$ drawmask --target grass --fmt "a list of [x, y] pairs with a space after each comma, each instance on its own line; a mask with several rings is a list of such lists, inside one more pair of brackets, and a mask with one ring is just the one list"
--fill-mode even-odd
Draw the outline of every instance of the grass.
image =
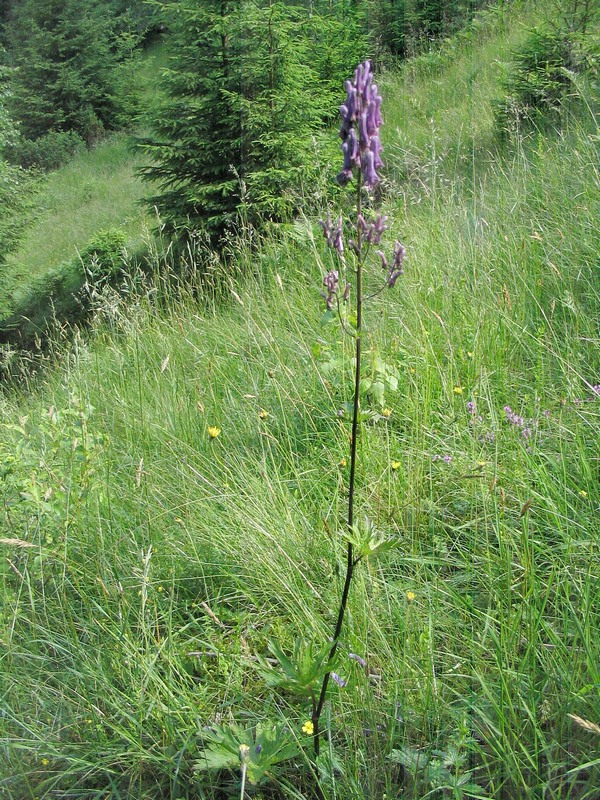
[[[391, 415], [363, 425], [358, 479], [360, 512], [400, 541], [397, 549], [358, 570], [342, 640], [344, 689], [333, 686], [327, 708], [327, 748], [339, 767], [321, 764], [324, 795], [333, 798], [492, 798], [593, 800], [597, 795], [600, 704], [598, 469], [600, 430], [597, 249], [600, 196], [597, 131], [590, 113], [578, 109], [555, 134], [514, 141], [503, 149], [492, 140], [490, 100], [495, 95], [493, 56], [521, 30], [508, 19], [495, 21], [484, 38], [456, 45], [449, 83], [480, 58], [487, 87], [474, 107], [469, 92], [448, 87], [432, 58], [383, 83], [390, 181], [384, 200], [394, 235], [402, 235], [408, 250], [406, 274], [395, 290], [373, 300], [367, 311], [368, 348], [398, 367], [399, 387], [384, 398]], [[239, 238], [236, 267], [241, 277], [224, 276], [224, 299], [182, 291], [161, 306], [163, 283], [129, 302], [105, 294], [92, 337], [78, 339], [27, 393], [9, 390], [0, 397], [3, 539], [0, 654], [5, 681], [0, 702], [0, 790], [6, 798], [219, 798], [239, 794], [239, 773], [194, 773], [206, 725], [279, 720], [310, 751], [301, 729], [309, 709], [290, 695], [268, 689], [257, 666], [273, 638], [289, 653], [297, 636], [327, 641], [339, 596], [345, 544], [339, 535], [347, 478], [348, 422], [336, 413], [351, 394], [351, 347], [334, 328], [321, 328], [318, 291], [330, 258], [312, 221], [301, 221], [253, 251]], [[312, 798], [306, 762], [299, 758], [255, 796]], [[428, 124], [427, 103], [457, 120], [446, 129]], [[366, 658], [366, 670], [346, 657], [350, 651]], [[525, 421], [509, 422], [505, 405]]]

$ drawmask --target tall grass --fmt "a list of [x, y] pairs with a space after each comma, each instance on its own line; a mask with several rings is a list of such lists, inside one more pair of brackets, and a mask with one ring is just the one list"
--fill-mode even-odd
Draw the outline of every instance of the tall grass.
[[[596, 135], [590, 115], [573, 116], [555, 135], [515, 141], [503, 152], [493, 144], [486, 98], [474, 110], [468, 95], [443, 88], [443, 77], [426, 61], [415, 86], [433, 85], [462, 109], [454, 140], [419, 117], [422, 95], [405, 89], [404, 110], [386, 147], [397, 168], [383, 202], [408, 247], [407, 271], [399, 291], [373, 301], [365, 343], [399, 368], [399, 392], [386, 395], [390, 417], [364, 425], [359, 473], [359, 512], [401, 539], [400, 548], [358, 571], [341, 648], [366, 658], [366, 670], [348, 658], [343, 664], [346, 689], [333, 687], [326, 710], [326, 745], [337, 766], [321, 777], [326, 796], [334, 798], [464, 797], [594, 799], [600, 781], [596, 727], [600, 720], [598, 541], [599, 377], [597, 252], [600, 197]], [[267, 690], [256, 667], [272, 636], [289, 647], [298, 632], [328, 636], [343, 574], [344, 540], [339, 536], [347, 479], [348, 421], [337, 413], [352, 392], [350, 346], [319, 322], [319, 286], [329, 257], [315, 227], [305, 220], [253, 250], [238, 244], [239, 279], [224, 302], [182, 291], [159, 309], [160, 285], [128, 304], [107, 294], [92, 338], [80, 339], [29, 397], [8, 390], [0, 399], [3, 520], [0, 653], [4, 681], [0, 709], [0, 786], [6, 798], [220, 798], [239, 789], [238, 775], [217, 774], [201, 783], [192, 768], [207, 724], [281, 717], [300, 740], [307, 709]], [[300, 760], [261, 796], [312, 797]], [[451, 72], [498, 45], [498, 31], [480, 45], [464, 43]], [[409, 172], [405, 164], [409, 131], [417, 143]], [[396, 96], [390, 76], [385, 103], [389, 111]], [[222, 429], [213, 440], [207, 426]]]

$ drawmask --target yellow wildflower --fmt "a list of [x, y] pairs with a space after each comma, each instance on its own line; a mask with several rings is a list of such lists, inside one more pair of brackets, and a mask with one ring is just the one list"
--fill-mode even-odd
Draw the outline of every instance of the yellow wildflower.
[[415, 592], [408, 590], [405, 595], [407, 602], [411, 603], [412, 602], [416, 599], [416, 596]]
[[160, 584], [157, 588], [157, 592], [160, 593], [164, 592], [164, 587], [161, 585]]
[[215, 439], [221, 433], [221, 429], [217, 426], [208, 426], [207, 430], [209, 435], [211, 439]]
[[392, 460], [390, 465], [392, 470], [396, 470], [400, 468], [401, 464], [401, 461], [396, 460]]
[[50, 762], [49, 759], [45, 758], [42, 758], [41, 760], [41, 764], [44, 766], [48, 766]]
[[467, 354], [467, 355], [469, 358], [473, 358], [474, 357], [474, 353], [472, 351], [468, 351]]
[[586, 491], [584, 490], [580, 490], [579, 492], [579, 496], [584, 499], [587, 498], [588, 495]]
[[386, 408], [383, 409], [382, 414], [385, 418], [389, 418], [391, 416], [392, 412], [392, 410], [386, 407]]
[[463, 394], [463, 388], [460, 386], [455, 386], [453, 390], [455, 394], [459, 395]]
[[260, 409], [259, 413], [259, 417], [261, 420], [265, 420], [269, 416], [269, 412], [264, 409]]
[[302, 726], [302, 732], [308, 735], [313, 735], [314, 731], [314, 726], [312, 721], [308, 720]]
[[343, 458], [338, 462], [338, 466], [342, 468], [346, 467], [347, 463], [347, 459], [345, 458]]

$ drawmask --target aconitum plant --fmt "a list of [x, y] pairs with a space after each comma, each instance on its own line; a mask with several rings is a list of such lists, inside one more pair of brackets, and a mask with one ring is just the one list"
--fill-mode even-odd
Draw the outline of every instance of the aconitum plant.
[[[358, 66], [353, 79], [346, 82], [347, 100], [340, 108], [343, 166], [337, 180], [344, 187], [354, 179], [356, 183], [355, 206], [352, 218], [345, 224], [341, 216], [335, 223], [329, 213], [320, 223], [329, 247], [334, 251], [338, 264], [325, 275], [323, 282], [325, 290], [322, 294], [329, 312], [337, 312], [342, 320], [342, 309], [353, 295], [356, 311], [353, 325], [349, 327], [350, 315], [346, 314], [343, 323], [344, 332], [353, 336], [355, 344], [355, 372], [350, 447], [350, 476], [345, 537], [347, 542], [346, 573], [335, 628], [318, 699], [314, 697], [311, 730], [314, 740], [315, 755], [319, 755], [320, 740], [319, 723], [330, 678], [341, 686], [339, 677], [333, 670], [354, 570], [362, 559], [387, 549], [394, 544], [376, 532], [367, 520], [357, 526], [355, 518], [356, 468], [360, 410], [362, 318], [364, 301], [387, 288], [393, 288], [403, 272], [405, 248], [399, 241], [395, 242], [392, 253], [388, 256], [380, 246], [384, 232], [388, 229], [387, 218], [379, 213], [369, 220], [363, 212], [363, 193], [372, 191], [380, 181], [378, 170], [382, 169], [380, 130], [383, 120], [381, 113], [382, 99], [374, 82], [371, 64], [368, 60]], [[384, 274], [382, 284], [371, 294], [363, 297], [363, 272], [372, 251], [379, 261]]]

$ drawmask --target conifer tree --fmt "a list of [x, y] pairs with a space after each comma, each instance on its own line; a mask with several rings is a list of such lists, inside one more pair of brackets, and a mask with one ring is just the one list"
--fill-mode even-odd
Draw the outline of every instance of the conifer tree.
[[311, 133], [318, 125], [321, 107], [300, 26], [305, 15], [301, 8], [288, 7], [278, 0], [184, 0], [168, 6], [167, 24], [172, 33], [173, 57], [165, 79], [166, 100], [153, 113], [152, 135], [137, 142], [152, 163], [142, 170], [142, 175], [159, 189], [147, 202], [157, 209], [170, 234], [180, 238], [190, 231], [205, 231], [213, 248], [222, 244], [224, 234], [235, 225], [242, 207], [254, 223], [266, 217], [282, 220], [294, 206], [293, 190], [310, 164], [308, 153]]
[[[0, 66], [0, 266], [8, 253], [14, 249], [18, 243], [20, 234], [26, 220], [25, 213], [29, 204], [29, 190], [27, 177], [23, 170], [7, 163], [3, 156], [4, 148], [14, 143], [17, 135], [15, 127], [7, 111], [6, 102], [8, 97], [7, 82], [10, 72], [4, 67]], [[0, 60], [4, 53], [0, 45]]]
[[104, 130], [122, 127], [131, 109], [124, 94], [119, 91], [118, 64], [121, 56], [112, 35], [114, 19], [92, 0], [15, 0], [5, 31], [5, 40], [10, 43], [10, 55], [16, 70], [12, 83], [11, 112], [25, 138], [36, 139], [51, 131], [74, 131], [90, 143]]

